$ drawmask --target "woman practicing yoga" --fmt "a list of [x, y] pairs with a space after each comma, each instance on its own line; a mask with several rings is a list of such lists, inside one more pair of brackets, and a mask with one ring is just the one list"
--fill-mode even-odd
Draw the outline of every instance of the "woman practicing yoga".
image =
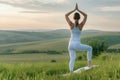
[[[76, 3], [75, 9], [71, 11], [66, 14], [65, 15], [66, 20], [70, 27], [71, 35], [71, 37], [69, 43], [68, 49], [70, 57], [69, 68], [71, 73], [72, 71], [73, 73], [74, 66], [76, 55], [76, 51], [82, 51], [80, 50], [87, 51], [87, 57], [88, 63], [88, 67], [92, 67], [91, 61], [92, 53], [92, 47], [81, 43], [80, 41], [80, 37], [82, 30], [82, 29], [86, 22], [87, 18], [87, 14], [78, 9], [78, 5]], [[69, 19], [69, 15], [73, 13], [74, 11], [75, 13], [74, 12], [73, 20], [74, 18], [74, 23]], [[80, 14], [82, 14], [84, 18], [83, 19], [79, 24]], [[77, 10], [79, 12], [75, 12]]]

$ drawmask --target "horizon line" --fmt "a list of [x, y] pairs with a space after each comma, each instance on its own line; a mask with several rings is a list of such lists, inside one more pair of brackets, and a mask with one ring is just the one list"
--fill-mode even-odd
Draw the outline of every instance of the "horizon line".
[[[20, 31], [33, 32], [41, 32], [48, 31], [61, 30], [69, 30], [71, 29], [66, 29], [62, 28], [64, 29], [0, 29], [0, 31]], [[107, 31], [116, 32], [120, 32], [120, 31], [112, 30], [105, 30], [93, 29], [85, 29], [81, 31]]]

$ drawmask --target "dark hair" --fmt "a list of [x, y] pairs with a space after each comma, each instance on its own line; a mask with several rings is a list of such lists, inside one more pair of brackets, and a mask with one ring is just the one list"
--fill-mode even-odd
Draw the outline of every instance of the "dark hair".
[[78, 21], [80, 18], [80, 14], [76, 12], [75, 14], [74, 12], [74, 17], [73, 18], [75, 21], [75, 25], [78, 26]]

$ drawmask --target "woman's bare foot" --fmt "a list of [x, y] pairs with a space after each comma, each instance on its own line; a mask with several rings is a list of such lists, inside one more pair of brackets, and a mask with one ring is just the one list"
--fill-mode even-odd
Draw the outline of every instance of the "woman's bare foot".
[[92, 68], [93, 66], [91, 63], [91, 61], [88, 61], [88, 67]]

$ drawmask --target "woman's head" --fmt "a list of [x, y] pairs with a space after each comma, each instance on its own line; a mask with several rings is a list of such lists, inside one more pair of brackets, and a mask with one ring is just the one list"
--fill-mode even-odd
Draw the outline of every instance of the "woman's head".
[[74, 13], [73, 19], [75, 20], [75, 24], [77, 28], [80, 17], [80, 14], [76, 12], [77, 13]]
[[77, 22], [80, 18], [80, 14], [76, 12], [76, 14], [75, 12], [73, 18], [76, 22], [77, 19]]

